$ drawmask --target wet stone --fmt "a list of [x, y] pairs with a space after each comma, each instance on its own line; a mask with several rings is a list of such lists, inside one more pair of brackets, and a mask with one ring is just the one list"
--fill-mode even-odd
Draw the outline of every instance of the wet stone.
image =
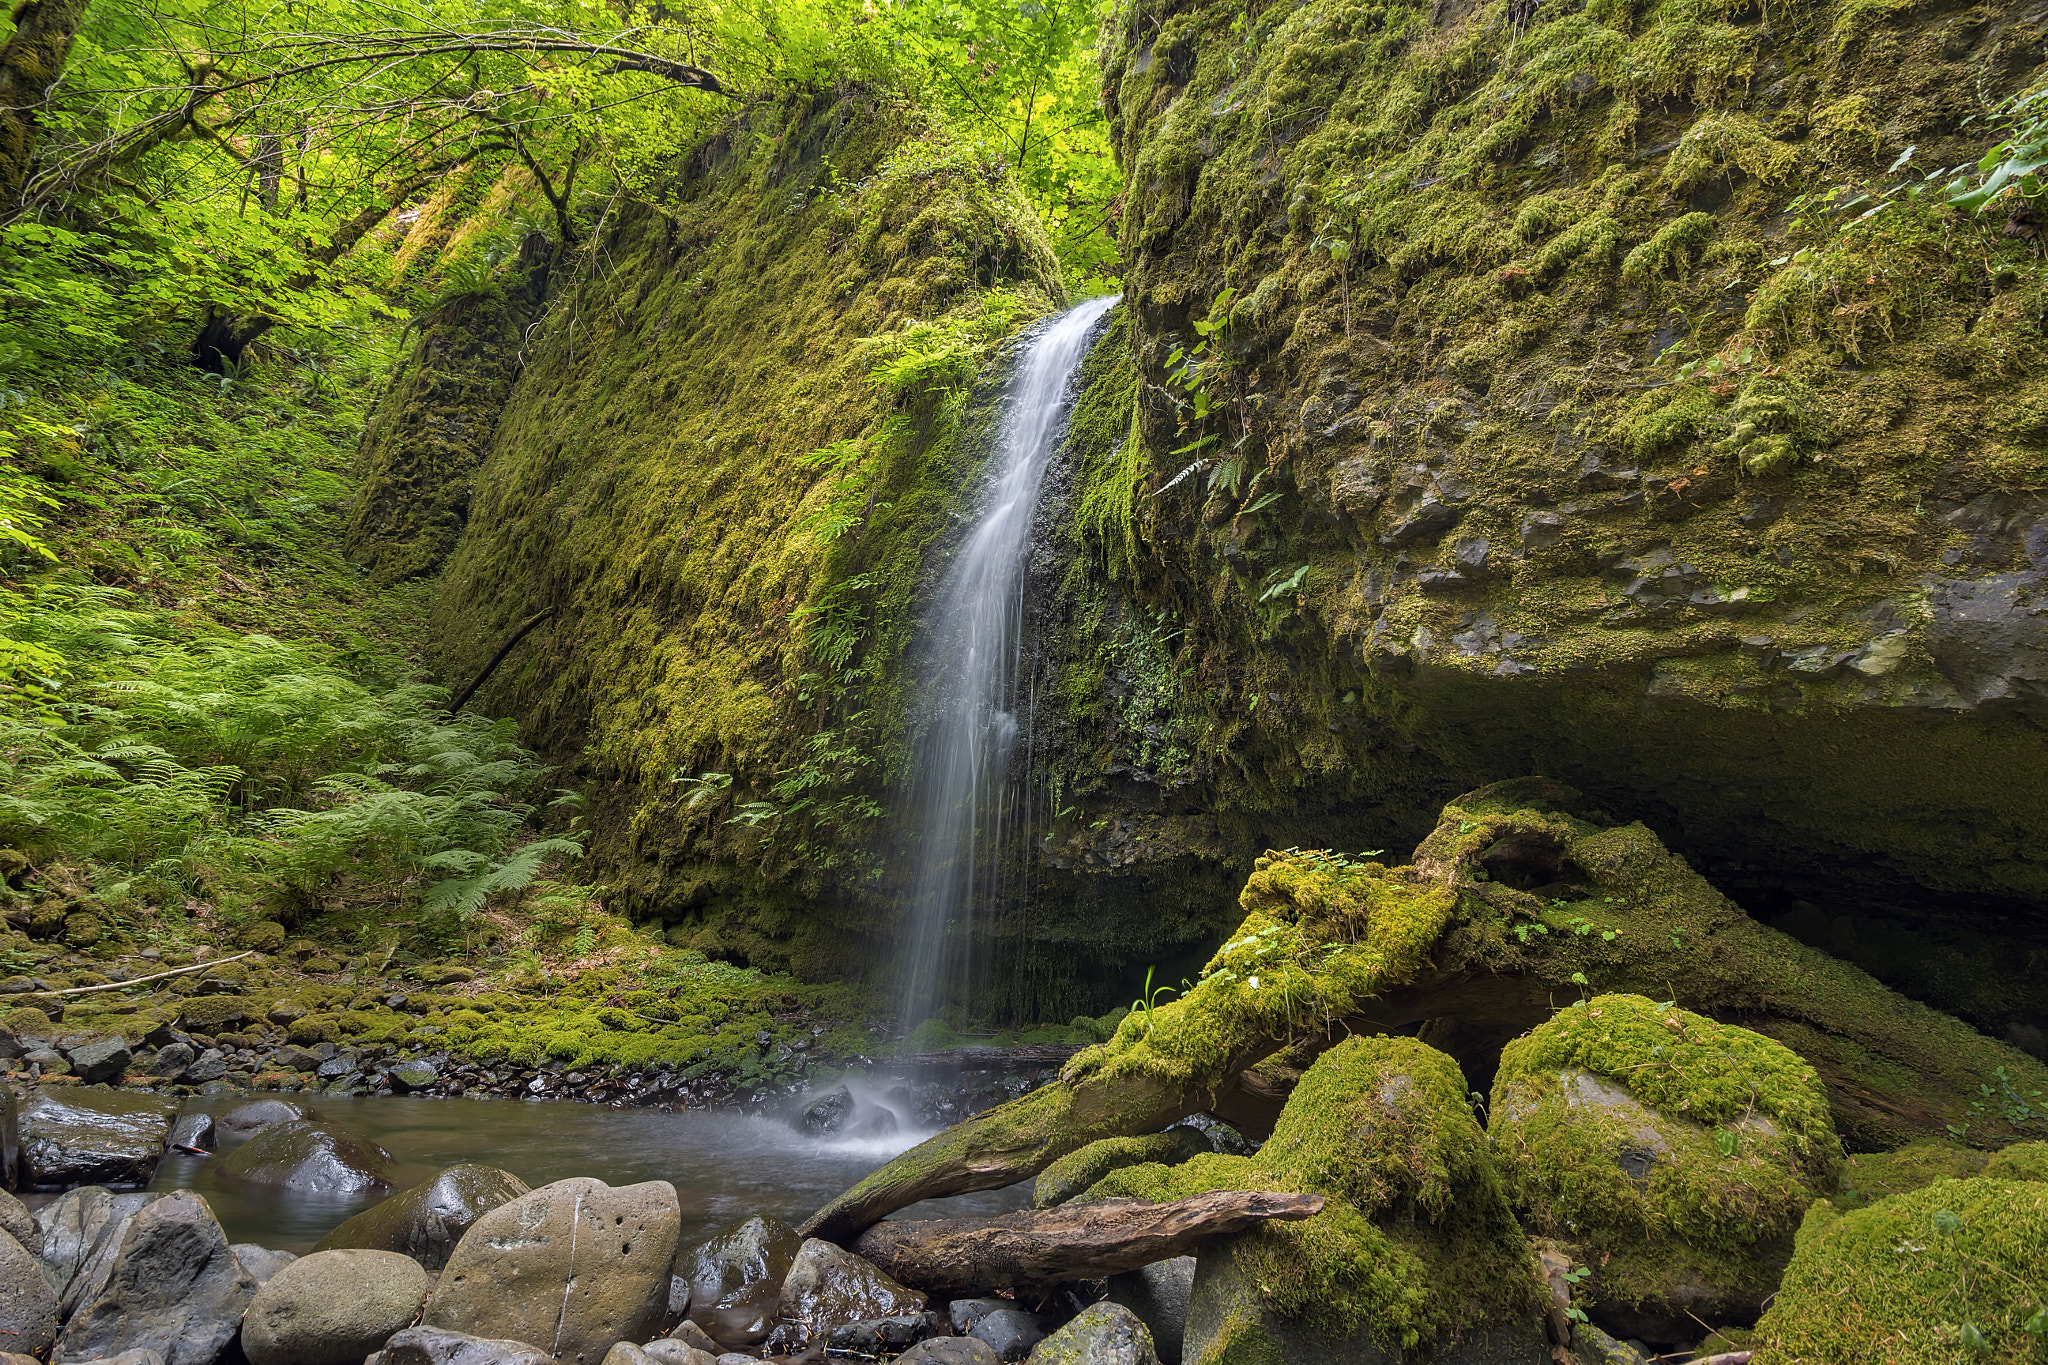
[[415, 1060], [401, 1063], [388, 1072], [395, 1093], [404, 1094], [427, 1089], [435, 1084], [439, 1078], [436, 1068], [425, 1060]]
[[67, 1055], [74, 1072], [84, 1082], [90, 1084], [116, 1079], [123, 1075], [133, 1056], [122, 1037], [114, 1036], [97, 1040], [67, 1049]]
[[174, 1100], [108, 1091], [46, 1091], [19, 1109], [22, 1183], [30, 1187], [63, 1188], [91, 1183], [137, 1186], [146, 1185], [162, 1155], [177, 1106]]
[[253, 1135], [263, 1128], [274, 1124], [318, 1118], [317, 1114], [305, 1107], [292, 1102], [278, 1099], [261, 1099], [238, 1106], [219, 1118], [216, 1124], [218, 1138], [224, 1142], [240, 1141]]
[[315, 1194], [346, 1195], [389, 1187], [385, 1174], [391, 1164], [391, 1154], [371, 1141], [345, 1129], [304, 1119], [264, 1127], [219, 1165], [221, 1176], [247, 1183]]
[[1001, 1359], [989, 1345], [976, 1337], [936, 1337], [914, 1346], [897, 1358], [894, 1365], [1001, 1365]]
[[1189, 1303], [1192, 1292], [1196, 1263], [1194, 1256], [1182, 1256], [1109, 1279], [1109, 1299], [1132, 1311], [1150, 1330], [1155, 1349], [1163, 1365], [1180, 1365]]
[[201, 1112], [181, 1114], [172, 1125], [167, 1141], [168, 1146], [192, 1152], [210, 1153], [216, 1145], [216, 1124], [212, 1115]]
[[383, 1350], [365, 1358], [364, 1365], [553, 1365], [552, 1357], [522, 1341], [484, 1338], [422, 1325], [408, 1328], [392, 1336]]
[[1046, 1335], [1043, 1322], [1037, 1315], [1010, 1306], [988, 1313], [975, 1322], [968, 1334], [987, 1343], [1001, 1360], [1008, 1362], [1024, 1361]]
[[165, 1365], [212, 1365], [223, 1358], [237, 1334], [243, 1312], [256, 1289], [255, 1281], [239, 1266], [205, 1200], [187, 1190], [159, 1198], [136, 1214], [122, 1237], [118, 1254], [104, 1283], [63, 1328], [52, 1356], [53, 1365], [93, 1360], [129, 1350], [153, 1350], [163, 1357]]
[[349, 1249], [313, 1253], [279, 1270], [254, 1295], [242, 1322], [242, 1346], [250, 1365], [354, 1365], [415, 1319], [428, 1294], [428, 1273], [410, 1257], [387, 1251]]
[[56, 1338], [58, 1325], [58, 1300], [29, 1250], [14, 1235], [0, 1232], [0, 1341], [17, 1351], [32, 1356], [44, 1355]]
[[690, 1282], [689, 1316], [712, 1340], [725, 1347], [751, 1345], [765, 1339], [773, 1327], [782, 1284], [804, 1240], [781, 1220], [757, 1216], [728, 1228], [685, 1252], [676, 1262], [675, 1273]]
[[321, 1240], [316, 1251], [346, 1248], [374, 1249], [404, 1253], [432, 1271], [441, 1270], [464, 1235], [486, 1213], [530, 1192], [530, 1187], [509, 1172], [472, 1162], [446, 1168], [431, 1180], [389, 1198], [347, 1220]]
[[804, 1240], [783, 1282], [779, 1300], [776, 1341], [787, 1349], [797, 1348], [843, 1324], [874, 1318], [920, 1313], [927, 1297], [896, 1282], [867, 1260], [821, 1239]]
[[300, 1259], [292, 1253], [269, 1249], [253, 1243], [232, 1244], [230, 1249], [246, 1272], [260, 1284], [267, 1283], [278, 1271]]
[[1114, 1303], [1100, 1302], [1088, 1307], [1035, 1348], [1029, 1358], [1031, 1365], [1159, 1365], [1148, 1328], [1128, 1309]]
[[832, 1328], [827, 1339], [828, 1352], [871, 1357], [897, 1354], [920, 1341], [942, 1334], [942, 1321], [934, 1311], [880, 1317], [849, 1323]]

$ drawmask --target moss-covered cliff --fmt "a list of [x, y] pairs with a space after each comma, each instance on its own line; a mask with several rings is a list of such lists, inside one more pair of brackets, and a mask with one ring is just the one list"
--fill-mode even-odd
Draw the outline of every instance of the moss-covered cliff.
[[[2013, 1036], [2039, 1045], [2038, 946], [2048, 885], [2038, 787], [2048, 655], [2037, 605], [2043, 567], [2043, 269], [2025, 211], [1975, 216], [1900, 196], [1869, 218], [1834, 207], [1829, 190], [1884, 191], [1982, 153], [1987, 110], [2037, 77], [2044, 29], [2024, 7], [1838, 4], [1185, 3], [1123, 6], [1105, 53], [1105, 89], [1129, 183], [1121, 227], [1131, 350], [1094, 388], [1079, 526], [1089, 566], [1067, 658], [1079, 720], [1098, 727], [1073, 769], [1136, 781], [1102, 783], [1053, 841], [1077, 864], [1103, 849], [1105, 811], [1165, 807], [1187, 832], [1247, 821], [1284, 843], [1394, 844], [1452, 787], [1517, 771], [1550, 772], [1651, 823], [1739, 897]], [[1114, 677], [1114, 708], [1077, 680]], [[2006, 934], [2002, 967], [1976, 934]]]

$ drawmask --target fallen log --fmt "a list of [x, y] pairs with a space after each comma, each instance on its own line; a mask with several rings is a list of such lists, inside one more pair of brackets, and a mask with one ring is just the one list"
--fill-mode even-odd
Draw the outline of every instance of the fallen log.
[[1038, 1289], [1077, 1279], [1103, 1278], [1190, 1253], [1207, 1238], [1239, 1231], [1268, 1220], [1295, 1221], [1320, 1213], [1325, 1200], [1320, 1195], [1277, 1192], [1215, 1191], [1161, 1205], [1139, 1199], [1109, 1199], [987, 1218], [883, 1221], [863, 1232], [854, 1249], [901, 1283], [926, 1291], [957, 1294], [1005, 1289]]

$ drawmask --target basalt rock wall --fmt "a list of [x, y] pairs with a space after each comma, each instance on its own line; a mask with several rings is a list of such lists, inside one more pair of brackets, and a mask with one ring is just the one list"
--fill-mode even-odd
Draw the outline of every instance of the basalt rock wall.
[[1228, 4], [1167, 0], [1121, 7], [1104, 42], [1104, 91], [1128, 185], [1119, 225], [1127, 301], [1081, 407], [1060, 671], [1073, 809], [1044, 842], [1049, 863], [1139, 884], [1214, 855], [1241, 863], [1263, 845], [1405, 846], [1456, 788], [1532, 770], [1573, 782], [1618, 815], [1647, 821], [1750, 910], [2039, 1051], [2048, 928], [2048, 743], [2048, 394], [2039, 228], [2017, 200], [1972, 215], [1906, 191], [1984, 154], [2002, 100], [2039, 78], [2046, 11], [2036, 6], [1649, 0]]

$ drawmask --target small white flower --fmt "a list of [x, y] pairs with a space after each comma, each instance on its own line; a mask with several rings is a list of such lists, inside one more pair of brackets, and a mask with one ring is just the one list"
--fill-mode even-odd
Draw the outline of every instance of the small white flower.
[[1259, 979], [1256, 975], [1249, 978], [1249, 988], [1256, 990], [1259, 985]]

